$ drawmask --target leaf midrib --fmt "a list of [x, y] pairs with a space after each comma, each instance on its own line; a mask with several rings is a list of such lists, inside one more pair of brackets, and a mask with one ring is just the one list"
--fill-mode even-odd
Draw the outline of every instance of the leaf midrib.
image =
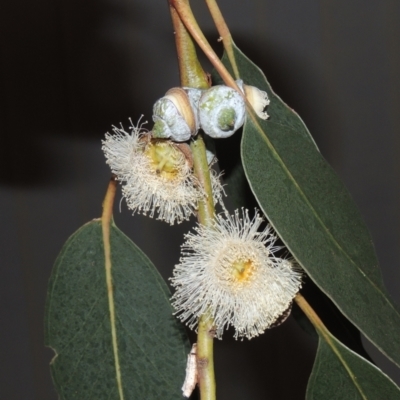
[[119, 360], [119, 355], [115, 312], [114, 291], [112, 277], [112, 265], [111, 242], [111, 223], [110, 219], [106, 220], [103, 212], [102, 223], [102, 236], [104, 248], [104, 265], [106, 276], [107, 296], [108, 298], [112, 343], [115, 365], [116, 381], [120, 400], [124, 400], [123, 385], [122, 386], [121, 366]]
[[[393, 305], [383, 293], [369, 277], [368, 275], [364, 273], [348, 254], [337, 241], [322, 220], [311, 203], [308, 198], [300, 187], [288, 168], [273, 145], [268, 138], [256, 119], [252, 111], [247, 107], [247, 115], [250, 115], [254, 126], [259, 132], [261, 136], [281, 166], [284, 171], [308, 206], [323, 229], [327, 234], [331, 241], [345, 256], [360, 274], [364, 278], [366, 278], [371, 285], [376, 290], [395, 313], [400, 316], [398, 312]], [[245, 162], [243, 166], [247, 176], [248, 174]], [[242, 157], [243, 159], [243, 146], [241, 149]], [[252, 186], [250, 179], [249, 183], [252, 188]], [[338, 305], [340, 309], [342, 308]]]
[[357, 381], [357, 379], [355, 375], [350, 367], [343, 357], [339, 350], [335, 344], [332, 337], [329, 333], [319, 331], [320, 335], [320, 340], [322, 340], [321, 335], [325, 341], [330, 347], [345, 369], [348, 374], [354, 385], [357, 389], [361, 396], [364, 400], [368, 400], [368, 398], [364, 393], [363, 389]]

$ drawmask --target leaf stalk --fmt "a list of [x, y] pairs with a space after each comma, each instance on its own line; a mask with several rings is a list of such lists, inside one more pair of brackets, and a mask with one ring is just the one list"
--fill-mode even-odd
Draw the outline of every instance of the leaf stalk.
[[356, 377], [343, 357], [332, 339], [333, 338], [331, 334], [322, 321], [310, 305], [302, 295], [299, 292], [294, 299], [298, 305], [302, 310], [313, 325], [321, 339], [325, 340], [325, 342], [329, 345], [333, 352], [338, 358], [341, 363], [349, 375], [354, 384], [359, 392], [361, 398], [367, 400], [367, 398]]
[[119, 359], [118, 344], [116, 328], [116, 322], [114, 298], [114, 292], [111, 269], [112, 269], [111, 253], [110, 234], [110, 226], [112, 221], [113, 207], [117, 186], [117, 182], [113, 176], [109, 183], [104, 201], [103, 202], [103, 210], [101, 219], [102, 227], [104, 252], [106, 279], [108, 300], [111, 325], [111, 331], [114, 360], [117, 386], [120, 400], [124, 400], [124, 396], [122, 384], [121, 372]]
[[233, 49], [233, 42], [231, 34], [223, 16], [217, 3], [216, 0], [205, 0], [217, 29], [230, 62], [236, 79], [240, 79], [240, 74], [237, 65]]

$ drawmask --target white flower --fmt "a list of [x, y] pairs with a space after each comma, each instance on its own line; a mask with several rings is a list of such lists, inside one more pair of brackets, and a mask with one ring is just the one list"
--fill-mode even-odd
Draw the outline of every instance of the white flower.
[[281, 317], [288, 310], [294, 297], [301, 287], [301, 271], [292, 260], [275, 257], [274, 253], [282, 248], [275, 245], [277, 238], [269, 224], [261, 233], [257, 231], [263, 219], [257, 215], [251, 220], [246, 210], [241, 219], [237, 210], [234, 216], [217, 215], [213, 228], [199, 225], [195, 228], [197, 234], [190, 233], [185, 236], [186, 241], [182, 246], [182, 256], [179, 263], [175, 268], [171, 281], [176, 290], [172, 298], [176, 313], [192, 329], [196, 327], [199, 316], [205, 314], [213, 318], [216, 329], [216, 336], [220, 338], [224, 329], [233, 326], [236, 331], [234, 336], [251, 338], [262, 333]]
[[[178, 144], [168, 140], [152, 139], [150, 133], [139, 125], [135, 127], [131, 120], [130, 134], [122, 128], [113, 127], [114, 134], [107, 133], [102, 147], [108, 164], [119, 181], [123, 182], [122, 192], [130, 209], [136, 212], [163, 220], [173, 225], [175, 221], [179, 223], [187, 219], [196, 211], [198, 201], [204, 198], [204, 193], [193, 173], [190, 147], [186, 144]], [[215, 202], [222, 201], [223, 188], [215, 172], [211, 170], [212, 183]]]

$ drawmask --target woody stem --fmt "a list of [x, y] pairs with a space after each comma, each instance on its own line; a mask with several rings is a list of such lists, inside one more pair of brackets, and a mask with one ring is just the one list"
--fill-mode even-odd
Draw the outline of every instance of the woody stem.
[[[201, 89], [205, 89], [209, 87], [207, 76], [202, 69], [197, 57], [196, 51], [190, 35], [188, 25], [184, 25], [178, 12], [175, 7], [175, 0], [170, 0], [170, 10], [174, 28], [181, 81], [182, 86]], [[216, 400], [216, 389], [213, 359], [213, 348], [214, 326], [213, 319], [207, 315], [201, 315], [198, 322], [197, 353], [198, 383], [200, 391], [200, 396], [201, 400]], [[191, 143], [194, 173], [206, 196], [198, 203], [198, 220], [201, 225], [211, 226], [214, 216], [214, 208], [212, 188], [210, 172], [206, 155], [206, 148], [202, 136], [199, 134]], [[183, 1], [189, 6], [188, 0]]]

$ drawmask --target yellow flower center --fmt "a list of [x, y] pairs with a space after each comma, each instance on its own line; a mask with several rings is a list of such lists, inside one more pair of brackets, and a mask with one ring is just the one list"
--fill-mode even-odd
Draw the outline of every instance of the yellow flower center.
[[150, 161], [150, 164], [155, 173], [160, 176], [169, 180], [174, 180], [185, 165], [185, 158], [182, 152], [170, 143], [159, 141], [153, 141], [145, 147], [144, 153]]
[[231, 266], [233, 267], [231, 269], [233, 280], [238, 283], [247, 283], [251, 278], [255, 269], [255, 265], [251, 259], [241, 259], [234, 261]]

